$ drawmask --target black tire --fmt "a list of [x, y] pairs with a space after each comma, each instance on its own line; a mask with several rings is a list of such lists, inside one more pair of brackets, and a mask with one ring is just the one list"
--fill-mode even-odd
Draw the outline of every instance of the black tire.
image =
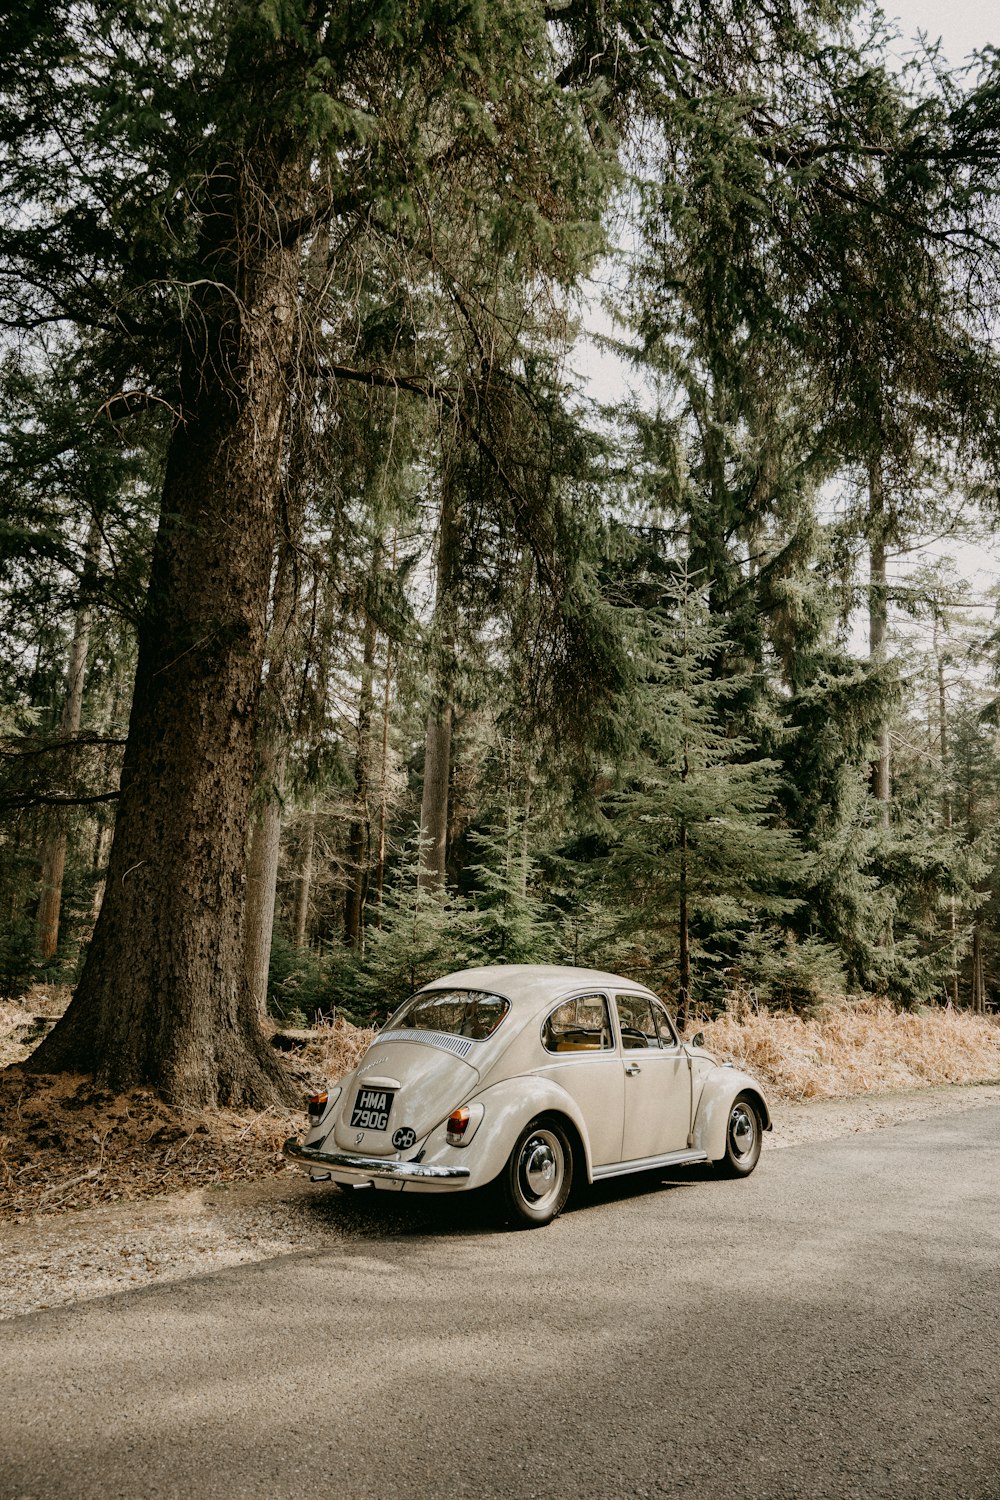
[[759, 1160], [762, 1141], [762, 1122], [759, 1107], [751, 1095], [742, 1092], [731, 1104], [726, 1129], [726, 1154], [716, 1165], [721, 1175], [729, 1177], [747, 1177], [753, 1172]]
[[539, 1116], [521, 1132], [498, 1182], [502, 1207], [506, 1219], [518, 1228], [536, 1228], [550, 1223], [564, 1207], [572, 1186], [574, 1164], [572, 1146], [567, 1132], [557, 1120]]

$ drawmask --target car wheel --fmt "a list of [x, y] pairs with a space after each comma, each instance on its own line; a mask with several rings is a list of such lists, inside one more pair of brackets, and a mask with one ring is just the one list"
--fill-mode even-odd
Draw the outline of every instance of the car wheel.
[[762, 1138], [761, 1120], [757, 1106], [749, 1094], [739, 1094], [731, 1106], [726, 1131], [726, 1154], [717, 1165], [723, 1175], [733, 1177], [746, 1177], [753, 1171], [760, 1157]]
[[565, 1205], [572, 1185], [573, 1167], [572, 1149], [567, 1133], [555, 1120], [535, 1119], [521, 1132], [501, 1177], [502, 1200], [507, 1216], [519, 1227], [540, 1227], [552, 1221]]

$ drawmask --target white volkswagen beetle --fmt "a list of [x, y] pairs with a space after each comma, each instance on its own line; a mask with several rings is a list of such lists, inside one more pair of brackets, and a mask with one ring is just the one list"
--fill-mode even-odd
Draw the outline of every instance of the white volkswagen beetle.
[[721, 1065], [695, 1040], [682, 1043], [662, 1002], [644, 986], [611, 974], [571, 967], [514, 965], [477, 968], [448, 975], [425, 986], [391, 1016], [354, 1071], [309, 1101], [310, 1127], [303, 1141], [293, 1137], [285, 1143], [284, 1154], [316, 1180], [399, 1191], [454, 1192], [495, 1184], [510, 1218], [524, 1226], [546, 1225], [562, 1210], [574, 1180], [593, 1182], [623, 1174], [709, 1161], [731, 1176], [748, 1176], [759, 1161], [762, 1132], [771, 1128], [770, 1112], [759, 1083], [730, 1064]]

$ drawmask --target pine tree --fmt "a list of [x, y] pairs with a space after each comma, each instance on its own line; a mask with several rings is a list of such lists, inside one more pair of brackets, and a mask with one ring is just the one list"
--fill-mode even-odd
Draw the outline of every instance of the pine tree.
[[377, 924], [369, 925], [363, 954], [343, 955], [331, 963], [330, 994], [337, 1008], [358, 1021], [379, 1023], [408, 996], [440, 974], [466, 967], [475, 952], [471, 913], [464, 898], [430, 890], [418, 880], [419, 837], [407, 844], [392, 881], [386, 886]]
[[632, 769], [626, 786], [607, 803], [610, 881], [628, 897], [627, 928], [655, 964], [662, 965], [666, 954], [676, 955], [678, 1022], [683, 1028], [698, 976], [708, 989], [710, 970], [739, 965], [749, 936], [795, 911], [806, 864], [793, 835], [777, 817], [777, 764], [754, 755], [751, 743], [730, 733], [726, 713], [741, 683], [717, 672], [727, 644], [723, 625], [711, 615], [702, 583], [681, 564], [674, 580], [665, 582], [657, 609], [649, 612], [648, 677], [642, 688], [641, 719], [647, 738], [643, 765]]
[[[171, 430], [106, 895], [74, 1002], [32, 1062], [38, 1068], [89, 1068], [114, 1087], [152, 1080], [180, 1101], [268, 1104], [286, 1088], [262, 1033], [244, 970], [243, 895], [256, 714], [287, 414], [298, 360], [323, 359], [323, 378], [408, 388], [424, 399], [439, 399], [432, 370], [412, 375], [352, 365], [341, 344], [299, 336], [301, 247], [326, 223], [342, 252], [332, 259], [350, 303], [351, 236], [370, 227], [403, 258], [419, 224], [439, 285], [446, 274], [448, 244], [519, 258], [528, 273], [543, 274], [586, 237], [602, 174], [571, 91], [556, 78], [542, 12], [514, 0], [500, 8], [393, 5], [373, 13], [301, 0], [278, 11], [242, 0], [220, 12], [171, 11], [168, 18], [97, 0], [92, 4], [4, 23], [9, 68], [0, 121], [12, 144], [0, 257], [7, 316], [119, 327], [132, 355], [133, 391], [117, 395], [123, 409], [162, 401], [182, 417]], [[39, 147], [54, 127], [77, 148], [52, 155]], [[24, 305], [24, 278], [41, 309]], [[58, 202], [56, 223], [41, 208]]]
[[504, 827], [471, 836], [478, 859], [466, 871], [475, 883], [471, 894], [470, 935], [481, 962], [507, 964], [552, 962], [557, 952], [557, 929], [550, 895], [540, 883], [540, 865], [530, 852], [532, 840], [531, 819], [522, 813], [509, 819]]

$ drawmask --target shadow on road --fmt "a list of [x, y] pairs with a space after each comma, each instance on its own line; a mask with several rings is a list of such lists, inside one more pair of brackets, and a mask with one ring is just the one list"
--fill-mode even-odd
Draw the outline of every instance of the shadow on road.
[[[318, 1183], [303, 1208], [318, 1228], [334, 1229], [355, 1239], [488, 1235], [522, 1232], [506, 1221], [492, 1187], [452, 1195], [391, 1193], [368, 1188], [343, 1190], [331, 1183]], [[671, 1169], [669, 1177], [648, 1171], [574, 1189], [562, 1217], [599, 1212], [602, 1207], [659, 1194], [714, 1179], [715, 1174], [709, 1165]]]

